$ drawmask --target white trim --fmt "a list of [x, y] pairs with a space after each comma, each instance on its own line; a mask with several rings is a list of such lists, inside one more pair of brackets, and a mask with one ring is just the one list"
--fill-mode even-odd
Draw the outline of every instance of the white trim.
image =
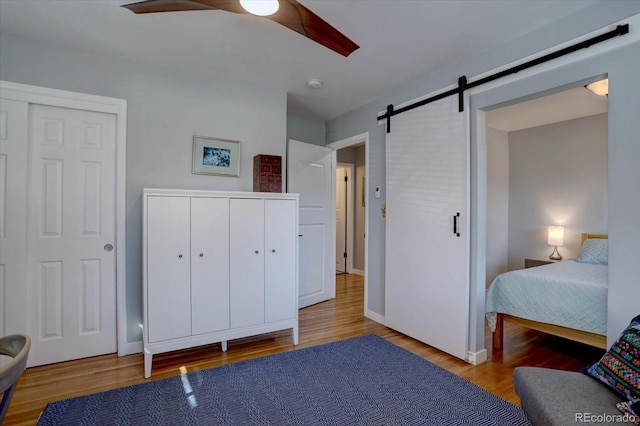
[[114, 114], [116, 118], [116, 162], [115, 205], [116, 227], [115, 231], [116, 263], [116, 316], [118, 356], [140, 352], [139, 347], [142, 342], [134, 342], [130, 345], [127, 338], [126, 287], [126, 240], [125, 236], [126, 226], [126, 156], [127, 100], [47, 88], [4, 81], [0, 81], [0, 90], [3, 98], [16, 100], [30, 103], [77, 109]]
[[[344, 148], [364, 142], [365, 148], [365, 175], [369, 174], [370, 162], [369, 132], [359, 134], [331, 143], [325, 146], [334, 150], [334, 155], [333, 164], [335, 169], [336, 160], [335, 153], [337, 149]], [[384, 316], [368, 310], [368, 275], [367, 271], [369, 263], [368, 258], [368, 239], [365, 237], [364, 251], [365, 262], [364, 269], [364, 312], [365, 316], [378, 322], [384, 324]], [[369, 191], [370, 181], [367, 176], [365, 180], [365, 236], [369, 234], [369, 210], [371, 206], [368, 195]], [[333, 188], [333, 198], [335, 203], [335, 188]], [[335, 213], [335, 205], [333, 209]]]
[[488, 354], [486, 349], [484, 349], [478, 352], [468, 352], [467, 361], [468, 362], [473, 365], [477, 365], [486, 362], [488, 358]]
[[386, 323], [385, 316], [374, 312], [369, 310], [365, 310], [365, 317], [384, 325]]

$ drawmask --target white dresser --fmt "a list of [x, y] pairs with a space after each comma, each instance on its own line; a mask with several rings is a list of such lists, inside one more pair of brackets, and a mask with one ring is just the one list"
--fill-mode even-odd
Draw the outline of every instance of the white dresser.
[[293, 343], [298, 344], [298, 241], [298, 194], [143, 189], [143, 300], [144, 376], [150, 378], [154, 354], [219, 342], [226, 352], [227, 340], [291, 328]]

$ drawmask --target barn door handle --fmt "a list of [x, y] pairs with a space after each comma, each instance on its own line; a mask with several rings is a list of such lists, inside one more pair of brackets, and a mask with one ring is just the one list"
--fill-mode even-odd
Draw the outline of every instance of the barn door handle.
[[457, 237], [460, 237], [460, 233], [458, 230], [458, 225], [457, 221], [460, 216], [460, 214], [458, 211], [453, 217], [453, 233], [456, 234]]

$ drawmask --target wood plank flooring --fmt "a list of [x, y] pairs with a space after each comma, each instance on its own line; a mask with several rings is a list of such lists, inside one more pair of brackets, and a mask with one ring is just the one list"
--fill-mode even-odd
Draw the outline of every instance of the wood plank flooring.
[[[363, 317], [363, 277], [349, 274], [337, 276], [336, 299], [305, 308], [300, 311], [300, 344], [293, 347], [290, 330], [230, 341], [227, 353], [222, 353], [218, 344], [154, 356], [151, 381], [178, 374], [181, 366], [190, 371], [199, 370], [248, 359], [340, 340], [373, 333], [434, 363], [517, 405], [519, 400], [513, 389], [513, 368], [522, 365], [538, 366], [577, 371], [600, 358], [604, 351], [507, 324], [505, 328], [505, 350], [489, 355], [489, 360], [481, 365], [474, 366]], [[5, 420], [5, 425], [34, 425], [48, 402], [79, 396], [144, 382], [142, 353], [118, 358], [113, 354], [27, 369], [22, 376]], [[486, 347], [491, 348], [491, 334], [486, 331]]]

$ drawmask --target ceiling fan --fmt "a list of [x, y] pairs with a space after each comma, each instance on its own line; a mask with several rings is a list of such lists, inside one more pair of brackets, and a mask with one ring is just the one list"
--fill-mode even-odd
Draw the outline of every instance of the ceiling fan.
[[[266, 16], [260, 16], [276, 22], [307, 37], [312, 40], [346, 57], [360, 47], [336, 29], [296, 0], [279, 0], [279, 8], [276, 0], [276, 12]], [[252, 14], [243, 7], [238, 0], [148, 0], [129, 4], [122, 6], [137, 14], [148, 13], [182, 11], [207, 10], [222, 10], [235, 13]], [[243, 5], [253, 3], [261, 3], [260, 1], [242, 0]]]

